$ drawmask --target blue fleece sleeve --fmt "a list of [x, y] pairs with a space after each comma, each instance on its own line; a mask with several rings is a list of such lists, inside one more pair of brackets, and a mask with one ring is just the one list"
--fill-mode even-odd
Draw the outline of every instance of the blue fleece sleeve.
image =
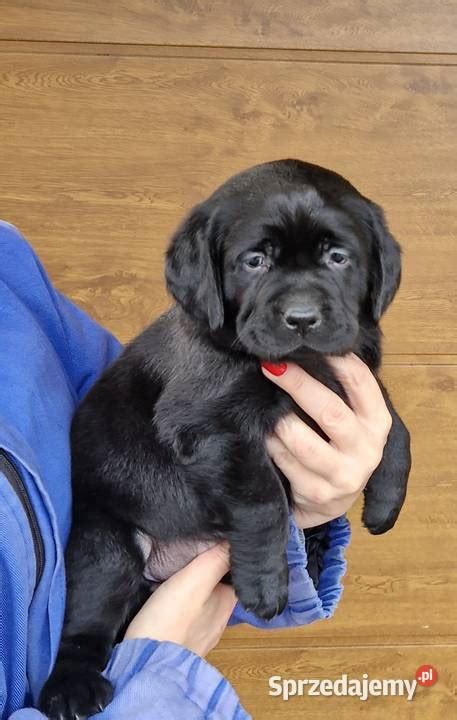
[[[243, 709], [235, 692], [226, 679], [214, 668], [201, 658], [183, 647], [170, 642], [160, 642], [144, 639], [124, 641], [115, 647], [104, 673], [114, 686], [114, 698], [104, 711], [96, 715], [97, 720], [174, 720], [181, 718], [188, 720], [248, 720], [251, 716]], [[43, 720], [44, 716], [35, 709], [23, 709], [12, 714], [9, 720]]]
[[319, 578], [319, 585], [316, 589], [307, 570], [307, 556], [304, 534], [296, 525], [292, 515], [289, 516], [289, 539], [287, 549], [287, 555], [289, 571], [289, 587], [288, 602], [283, 612], [269, 621], [263, 620], [243, 608], [239, 602], [236, 606], [228, 625], [245, 623], [264, 629], [285, 628], [304, 625], [332, 617], [340, 600], [343, 589], [342, 579], [346, 570], [345, 550], [350, 541], [351, 534], [350, 525], [346, 516], [342, 516], [328, 523], [322, 569]]
[[101, 373], [116, 359], [122, 350], [122, 346], [116, 338], [104, 328], [98, 324], [60, 292], [52, 288], [54, 301], [60, 317], [67, 342], [69, 362], [68, 373], [80, 401]]
[[181, 717], [187, 720], [202, 720], [207, 717], [216, 720], [245, 720], [250, 717], [242, 707], [234, 690], [225, 678], [202, 658], [174, 643], [139, 639], [124, 641], [116, 646], [104, 674], [114, 684], [115, 698], [100, 716], [100, 720], [126, 720], [134, 717], [138, 720], [150, 720], [157, 718], [164, 720], [174, 720]]
[[52, 342], [57, 353], [63, 364], [75, 396], [76, 401], [80, 400], [101, 373], [120, 353], [122, 346], [114, 336], [98, 324], [61, 293], [54, 288], [40, 260], [31, 246], [17, 229], [8, 223], [0, 220], [0, 252], [3, 262], [1, 277], [11, 288], [17, 297], [28, 308], [47, 336]]

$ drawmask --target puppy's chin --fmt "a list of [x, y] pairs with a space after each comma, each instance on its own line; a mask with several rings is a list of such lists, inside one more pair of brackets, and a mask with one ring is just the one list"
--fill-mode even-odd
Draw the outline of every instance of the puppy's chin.
[[272, 334], [267, 334], [257, 330], [244, 328], [238, 335], [238, 343], [250, 354], [264, 360], [273, 361], [287, 359], [298, 362], [307, 356], [320, 354], [335, 355], [345, 355], [353, 350], [358, 333], [354, 331], [340, 336], [317, 338], [296, 336], [295, 341], [286, 342], [277, 338]]
[[302, 341], [288, 347], [284, 344], [277, 344], [273, 337], [265, 338], [258, 337], [257, 333], [252, 332], [244, 333], [238, 339], [239, 345], [243, 347], [248, 354], [255, 356], [262, 360], [275, 361], [279, 360], [296, 352], [302, 348]]

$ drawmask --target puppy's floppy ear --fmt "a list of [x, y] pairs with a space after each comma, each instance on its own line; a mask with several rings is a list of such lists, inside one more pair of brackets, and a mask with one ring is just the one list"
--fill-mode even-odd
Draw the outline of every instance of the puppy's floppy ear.
[[393, 299], [398, 289], [401, 278], [401, 251], [400, 246], [390, 232], [382, 208], [354, 190], [353, 192], [344, 194], [341, 199], [344, 207], [349, 210], [368, 232], [370, 239], [368, 308], [373, 320], [378, 321]]
[[177, 301], [192, 316], [207, 323], [212, 331], [222, 327], [224, 320], [224, 310], [221, 273], [222, 253], [222, 239], [216, 211], [210, 213], [201, 205], [195, 208], [174, 235], [166, 254], [166, 266], [165, 273], [168, 289]]
[[367, 200], [369, 215], [368, 223], [370, 227], [372, 236], [372, 253], [370, 267], [370, 298], [371, 312], [374, 320], [378, 321], [392, 301], [399, 287], [401, 278], [401, 247], [389, 231], [382, 208], [374, 203]]

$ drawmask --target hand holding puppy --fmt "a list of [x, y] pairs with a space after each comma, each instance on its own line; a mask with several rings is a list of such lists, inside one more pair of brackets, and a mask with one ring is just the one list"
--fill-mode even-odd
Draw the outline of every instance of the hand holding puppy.
[[291, 414], [280, 420], [273, 435], [267, 439], [267, 449], [273, 461], [290, 481], [295, 506], [295, 520], [302, 529], [322, 524], [343, 514], [352, 506], [380, 462], [392, 422], [391, 417], [378, 384], [368, 367], [354, 353], [344, 357], [331, 357], [327, 358], [347, 394], [351, 407], [333, 392], [294, 364], [262, 364], [264, 375], [288, 393], [305, 412], [316, 421], [329, 438], [327, 442], [295, 415]]
[[204, 656], [217, 645], [236, 604], [236, 597], [232, 587], [219, 581], [229, 570], [229, 552], [227, 543], [221, 543], [197, 556], [194, 560], [163, 583], [149, 598], [131, 622], [125, 634], [125, 639], [148, 638], [160, 641], [171, 641], [183, 646], [199, 655]]

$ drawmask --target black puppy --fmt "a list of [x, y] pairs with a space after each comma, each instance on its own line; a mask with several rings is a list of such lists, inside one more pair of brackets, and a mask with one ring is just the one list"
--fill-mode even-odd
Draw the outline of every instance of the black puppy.
[[[259, 165], [232, 178], [192, 212], [174, 236], [167, 253], [165, 278], [177, 304], [133, 341], [93, 387], [77, 411], [72, 426], [73, 524], [66, 555], [68, 590], [65, 624], [56, 665], [40, 696], [40, 708], [52, 718], [64, 720], [89, 716], [109, 703], [111, 686], [101, 675], [115, 640], [152, 588], [144, 577], [146, 559], [184, 541], [229, 539], [232, 583], [242, 604], [262, 618], [270, 618], [283, 609], [287, 600], [288, 485], [267, 455], [263, 442], [281, 417], [292, 411], [322, 432], [286, 394], [262, 376], [258, 360], [291, 360], [345, 398], [323, 355], [355, 352], [376, 372], [381, 359], [379, 319], [397, 291], [400, 278], [400, 248], [388, 230], [381, 209], [360, 194], [347, 180], [332, 172], [294, 159]], [[393, 421], [383, 458], [366, 487], [363, 521], [371, 533], [383, 533], [393, 526], [403, 504], [410, 465], [409, 434], [383, 390]]]

